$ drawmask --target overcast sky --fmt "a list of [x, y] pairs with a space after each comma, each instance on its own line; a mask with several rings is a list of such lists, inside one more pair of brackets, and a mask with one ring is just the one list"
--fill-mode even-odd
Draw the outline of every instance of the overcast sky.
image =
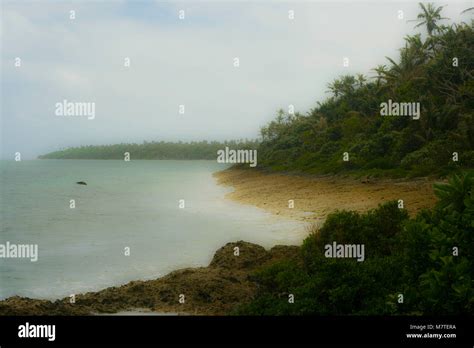
[[[348, 73], [374, 74], [369, 70], [378, 65], [386, 63], [385, 56], [396, 57], [406, 34], [417, 32], [409, 20], [417, 17], [418, 5], [413, 1], [393, 2], [383, 1], [279, 2], [249, 1], [231, 2], [89, 1], [85, 2], [47, 1], [23, 2], [2, 0], [1, 149], [2, 158], [12, 159], [16, 151], [21, 152], [23, 158], [33, 158], [40, 154], [70, 146], [158, 140], [219, 140], [257, 137], [260, 128], [273, 118], [277, 110], [293, 104], [296, 110], [305, 113], [326, 97], [327, 84], [340, 75]], [[95, 102], [95, 119], [90, 120], [86, 117], [62, 117], [55, 114], [55, 104], [64, 100], [75, 102]], [[451, 1], [445, 9], [444, 15], [456, 21], [469, 19], [468, 15], [459, 16], [462, 10], [473, 5], [473, 1]], [[179, 20], [179, 10], [185, 10], [185, 20]], [[343, 67], [343, 57], [348, 57], [350, 66]], [[15, 57], [21, 58], [21, 67], [15, 67]], [[179, 104], [185, 105], [185, 114], [179, 114]], [[130, 67], [124, 67], [125, 57], [130, 57]], [[294, 20], [288, 18], [288, 10], [294, 10]], [[404, 11], [404, 19], [398, 19], [398, 10]], [[240, 67], [233, 67], [236, 56], [240, 62]], [[75, 11], [75, 20], [69, 19], [71, 10]]]

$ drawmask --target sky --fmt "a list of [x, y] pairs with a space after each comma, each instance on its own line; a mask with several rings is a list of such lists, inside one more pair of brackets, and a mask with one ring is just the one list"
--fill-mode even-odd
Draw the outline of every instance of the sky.
[[[258, 0], [236, 1], [20, 1], [1, 0], [1, 81], [0, 154], [3, 159], [13, 159], [16, 152], [20, 152], [23, 159], [32, 159], [41, 154], [71, 146], [152, 141], [226, 140], [257, 137], [261, 127], [274, 118], [278, 109], [294, 105], [295, 110], [304, 114], [328, 97], [327, 84], [340, 75], [360, 73], [373, 77], [373, 67], [387, 63], [386, 57], [397, 58], [405, 35], [424, 31], [413, 28], [416, 23], [408, 22], [419, 14], [417, 1], [268, 1]], [[57, 104], [64, 101], [94, 103], [95, 117], [56, 115]], [[473, 1], [451, 1], [437, 3], [446, 6], [443, 13], [453, 21], [469, 21], [469, 15], [459, 15], [463, 9], [474, 6]], [[349, 67], [343, 67], [343, 58], [349, 58]], [[124, 66], [126, 57], [130, 59], [130, 66]], [[289, 11], [294, 11], [294, 19], [289, 19]], [[235, 58], [239, 58], [239, 66], [235, 67]], [[178, 17], [184, 9], [184, 20]], [[180, 105], [184, 105], [184, 114], [180, 112]]]

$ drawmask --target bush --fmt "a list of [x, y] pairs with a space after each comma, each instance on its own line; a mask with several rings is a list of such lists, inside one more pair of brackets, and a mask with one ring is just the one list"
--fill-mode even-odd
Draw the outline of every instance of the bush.
[[[364, 214], [347, 211], [341, 211], [330, 214], [321, 229], [305, 239], [301, 248], [303, 265], [284, 261], [266, 268], [254, 274], [253, 278], [259, 286], [257, 297], [251, 303], [237, 309], [236, 314], [301, 315], [306, 314], [329, 315], [446, 314], [472, 314], [474, 310], [474, 189], [474, 173], [466, 173], [454, 177], [446, 184], [436, 186], [436, 193], [440, 200], [434, 209], [422, 211], [413, 219], [409, 219], [406, 210], [398, 209], [397, 202], [388, 202]], [[366, 260], [358, 263], [355, 259], [325, 258], [324, 245], [333, 243], [365, 244]], [[288, 294], [294, 294], [295, 303], [288, 303]], [[400, 294], [405, 298], [402, 304], [397, 301]]]
[[325, 244], [330, 244], [334, 241], [344, 244], [364, 244], [366, 252], [368, 256], [381, 255], [389, 255], [393, 247], [394, 237], [401, 229], [403, 223], [408, 217], [408, 213], [403, 209], [399, 209], [397, 201], [393, 201], [380, 205], [377, 209], [371, 210], [363, 215], [350, 211], [339, 211], [329, 215], [325, 223], [318, 233], [311, 235], [303, 245], [303, 250], [306, 245], [312, 243], [308, 240], [314, 240], [320, 250], [323, 250]]

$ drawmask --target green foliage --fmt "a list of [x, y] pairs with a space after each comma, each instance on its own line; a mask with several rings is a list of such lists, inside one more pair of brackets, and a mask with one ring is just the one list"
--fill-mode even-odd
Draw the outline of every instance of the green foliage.
[[[388, 202], [364, 214], [348, 211], [340, 211], [330, 214], [322, 227], [305, 239], [301, 248], [303, 265], [284, 261], [258, 271], [253, 277], [260, 287], [257, 297], [250, 303], [238, 308], [235, 313], [254, 315], [302, 315], [306, 314], [327, 315], [379, 315], [424, 314], [436, 315], [447, 314], [473, 314], [474, 307], [474, 171], [453, 176], [447, 184], [436, 185], [436, 194], [440, 200], [433, 209], [420, 212], [415, 218], [409, 219], [405, 210], [398, 208], [396, 202]], [[340, 244], [365, 244], [366, 260], [358, 263], [355, 259], [325, 258], [324, 247], [334, 241]], [[289, 303], [288, 294], [294, 294], [295, 302]], [[401, 293], [404, 302], [399, 301]]]
[[[449, 25], [440, 25], [442, 7], [420, 4], [421, 13], [416, 20], [419, 27], [427, 28], [428, 36], [425, 40], [420, 34], [406, 36], [398, 61], [388, 58], [389, 64], [375, 68], [376, 75], [372, 80], [361, 76], [342, 76], [327, 86], [331, 96], [305, 115], [287, 115], [280, 109], [277, 119], [261, 129], [262, 141], [259, 148], [259, 165], [269, 169], [321, 174], [350, 172], [393, 176], [444, 176], [462, 169], [472, 168], [474, 163], [474, 52], [474, 22]], [[421, 106], [420, 120], [414, 120], [409, 117], [380, 117], [380, 104], [390, 99], [395, 102], [419, 102]], [[349, 162], [342, 163], [343, 152], [351, 154]], [[455, 163], [452, 158], [455, 151], [459, 154], [459, 160]], [[456, 67], [453, 63], [453, 56], [459, 60]]]
[[462, 211], [466, 206], [467, 201], [472, 197], [468, 195], [473, 186], [474, 182], [474, 172], [470, 172], [459, 175], [455, 175], [451, 177], [449, 184], [434, 184], [434, 190], [436, 195], [439, 199], [439, 206], [444, 209], [451, 210], [458, 212], [462, 212]]
[[[299, 315], [304, 314], [333, 315], [356, 314], [360, 315], [381, 314], [389, 314], [394, 311], [387, 300], [393, 288], [397, 288], [403, 269], [399, 265], [398, 258], [390, 257], [390, 246], [394, 241], [396, 232], [407, 218], [407, 213], [399, 208], [395, 202], [389, 202], [365, 214], [359, 214], [355, 212], [341, 211], [329, 215], [323, 227], [305, 239], [301, 250], [304, 262], [303, 266], [293, 263], [281, 262], [264, 269], [254, 275], [254, 279], [258, 282], [260, 290], [259, 296], [250, 304], [239, 308], [236, 313], [245, 314]], [[324, 246], [334, 241], [338, 243], [365, 244], [367, 261], [361, 262], [351, 259], [333, 259], [324, 257]], [[288, 303], [288, 294], [294, 294], [295, 303]]]
[[[321, 228], [309, 238], [304, 241], [303, 253], [306, 260], [311, 260], [306, 255], [307, 250], [311, 256], [316, 252], [323, 252], [324, 245], [331, 244], [334, 240], [338, 243], [351, 244], [364, 244], [366, 249], [366, 257], [379, 256], [387, 255], [391, 253], [394, 237], [401, 228], [402, 223], [409, 217], [406, 210], [398, 208], [397, 202], [393, 201], [379, 206], [377, 209], [371, 210], [362, 215], [356, 212], [350, 211], [339, 211], [329, 215]], [[316, 243], [312, 247], [311, 243]]]
[[176, 143], [168, 142], [143, 142], [143, 144], [124, 144], [93, 146], [87, 146], [75, 147], [53, 152], [38, 157], [42, 159], [119, 159], [123, 160], [125, 152], [129, 152], [132, 159], [138, 159], [187, 160], [198, 160], [202, 159], [215, 160], [217, 157], [217, 151], [223, 149], [227, 146], [232, 149], [256, 149], [259, 142], [250, 140], [241, 141], [209, 142], [205, 141], [195, 142], [180, 142]]
[[431, 36], [434, 31], [439, 29], [437, 22], [443, 19], [447, 19], [441, 17], [441, 13], [443, 6], [436, 7], [430, 3], [426, 5], [420, 2], [420, 6], [422, 11], [417, 17], [416, 21], [420, 22], [415, 26], [418, 27], [425, 25], [427, 29], [428, 34]]

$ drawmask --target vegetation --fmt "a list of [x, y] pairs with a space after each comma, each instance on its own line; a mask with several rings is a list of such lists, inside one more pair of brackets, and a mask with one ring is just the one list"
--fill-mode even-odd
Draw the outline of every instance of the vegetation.
[[[235, 313], [249, 315], [301, 315], [306, 314], [329, 315], [342, 315], [461, 314], [474, 313], [474, 204], [474, 172], [453, 176], [448, 184], [436, 185], [435, 191], [440, 201], [434, 209], [422, 212], [411, 220], [405, 211], [398, 208], [397, 202], [389, 202], [365, 214], [345, 211], [336, 212], [330, 215], [320, 230], [316, 230], [305, 240], [301, 249], [301, 262], [282, 261], [266, 267], [254, 274], [253, 278], [259, 285], [259, 293], [251, 303], [240, 307]], [[365, 245], [365, 262], [359, 262], [354, 259], [326, 258], [324, 254], [324, 246], [333, 242]], [[294, 303], [289, 303], [289, 294], [294, 294]]]
[[[261, 129], [261, 141], [231, 142], [194, 142], [188, 143], [150, 142], [101, 146], [84, 146], [50, 153], [39, 158], [102, 159], [123, 159], [123, 152], [130, 152], [133, 159], [215, 159], [217, 150], [226, 146], [258, 148], [258, 162], [260, 167], [271, 170], [319, 174], [336, 173], [351, 173], [376, 176], [381, 175], [398, 177], [431, 175], [444, 176], [461, 169], [473, 168], [474, 159], [474, 22], [448, 25], [440, 25], [442, 7], [420, 4], [421, 11], [416, 20], [416, 27], [426, 27], [427, 35], [416, 34], [407, 36], [398, 61], [388, 58], [389, 64], [376, 67], [372, 79], [362, 75], [340, 77], [328, 85], [331, 96], [304, 115], [299, 113], [287, 114], [281, 109], [278, 113], [277, 118]], [[410, 117], [380, 116], [381, 104], [390, 101], [420, 103], [420, 118], [416, 120]], [[472, 8], [467, 8], [464, 15], [472, 13]], [[347, 162], [343, 157], [346, 152], [349, 157]]]
[[85, 146], [69, 148], [64, 150], [54, 152], [44, 155], [38, 157], [41, 159], [124, 159], [124, 152], [129, 152], [132, 159], [159, 159], [164, 160], [168, 159], [187, 160], [194, 160], [201, 159], [216, 160], [218, 150], [223, 149], [227, 146], [234, 149], [255, 149], [258, 145], [257, 141], [245, 140], [240, 141], [210, 142], [205, 141], [195, 142], [145, 142], [142, 144], [123, 144], [96, 146]]
[[[287, 114], [281, 109], [276, 119], [261, 129], [262, 142], [259, 148], [259, 165], [268, 169], [312, 173], [337, 173], [341, 172], [397, 176], [446, 175], [462, 168], [472, 168], [474, 162], [474, 22], [440, 26], [442, 7], [420, 4], [422, 11], [416, 20], [418, 26], [426, 26], [427, 35], [418, 34], [405, 37], [405, 46], [400, 51], [399, 61], [388, 58], [389, 64], [374, 68], [375, 76], [370, 79], [362, 75], [353, 76], [347, 75], [337, 79], [328, 86], [331, 96], [305, 115], [299, 113]], [[420, 102], [421, 114], [418, 120], [407, 117], [384, 117], [380, 115], [381, 104], [390, 100], [397, 102]], [[350, 161], [343, 161], [343, 155], [347, 151]], [[455, 151], [458, 155], [458, 161], [453, 160]]]
[[[233, 314], [253, 315], [454, 315], [474, 313], [474, 173], [471, 169], [474, 163], [474, 22], [440, 26], [442, 7], [420, 4], [422, 11], [416, 20], [419, 26], [426, 26], [427, 34], [424, 38], [420, 34], [406, 37], [405, 47], [401, 49], [399, 63], [389, 58], [390, 66], [377, 66], [375, 79], [369, 81], [362, 75], [341, 77], [328, 86], [332, 96], [305, 115], [289, 115], [280, 110], [277, 119], [263, 128], [258, 163], [269, 169], [313, 173], [339, 173], [344, 172], [397, 175], [451, 175], [448, 184], [435, 184], [434, 191], [439, 200], [434, 208], [420, 212], [416, 217], [410, 218], [404, 209], [400, 209], [397, 202], [388, 202], [364, 214], [350, 211], [340, 211], [330, 214], [322, 227], [314, 230], [303, 242], [300, 258], [284, 260], [262, 268], [251, 276], [258, 284], [258, 294], [251, 302], [236, 309]], [[381, 117], [380, 105], [389, 100], [403, 102], [420, 102], [422, 116], [417, 120], [407, 117]], [[365, 259], [362, 263], [353, 258], [326, 257], [325, 249], [331, 243], [365, 245]], [[349, 153], [350, 161], [343, 161], [343, 152]], [[454, 152], [458, 154], [458, 161], [453, 160]]]

